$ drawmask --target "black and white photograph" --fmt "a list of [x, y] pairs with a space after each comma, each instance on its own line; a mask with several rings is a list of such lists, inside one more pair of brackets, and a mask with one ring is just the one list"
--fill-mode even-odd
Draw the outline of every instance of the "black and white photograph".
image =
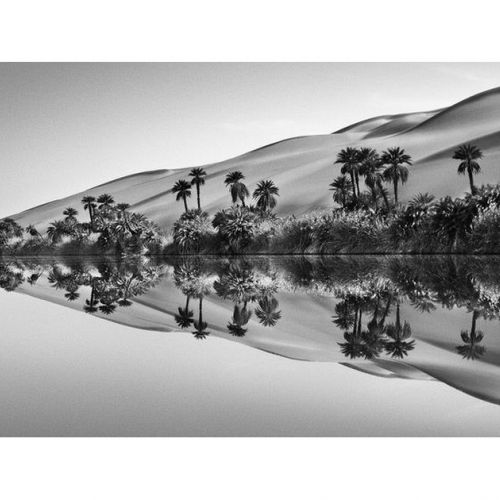
[[[1, 436], [494, 436], [500, 435], [500, 120], [500, 86], [500, 64], [315, 63], [1, 64], [2, 108], [11, 119], [2, 132], [3, 175], [0, 284], [3, 323], [1, 392], [10, 403], [0, 414]], [[220, 161], [203, 164], [203, 157], [231, 156], [245, 144], [260, 146]], [[94, 185], [74, 193], [70, 187]], [[37, 179], [43, 170], [47, 188]]]
[[[398, 39], [417, 35], [415, 29], [391, 21], [372, 46], [361, 38], [350, 52], [331, 53], [323, 42], [318, 53], [302, 44], [299, 10], [292, 6], [289, 21], [279, 27], [291, 42], [284, 55], [264, 38], [254, 45], [250, 37], [262, 8], [235, 13], [237, 24], [222, 16], [210, 26], [207, 5], [198, 11], [184, 37], [173, 13], [164, 23], [171, 44], [160, 45], [162, 21], [131, 10], [112, 10], [118, 33], [111, 50], [97, 39], [82, 52], [61, 50], [73, 24], [59, 24], [64, 37], [46, 31], [55, 55], [30, 55], [36, 42], [12, 43], [13, 55], [0, 56], [0, 437], [5, 446], [5, 470], [17, 486], [5, 498], [33, 498], [26, 486], [57, 484], [67, 499], [78, 481], [87, 499], [95, 487], [103, 498], [222, 498], [238, 496], [252, 498], [264, 494], [294, 498], [284, 487], [303, 498], [400, 498], [412, 475], [427, 478], [406, 496], [421, 497], [426, 480], [437, 496], [459, 499], [458, 492], [487, 499], [489, 468], [479, 473], [479, 462], [495, 463], [490, 447], [500, 435], [500, 63], [485, 52], [474, 60], [466, 46], [450, 57], [437, 41], [437, 21], [429, 20], [430, 48], [413, 40], [413, 54], [403, 51]], [[336, 11], [337, 39], [373, 26], [375, 6], [360, 9], [362, 24]], [[78, 22], [96, 21], [98, 34], [111, 35], [112, 26], [88, 12]], [[156, 48], [140, 55], [133, 43], [141, 38]], [[31, 481], [23, 481], [23, 457], [34, 466]], [[322, 29], [309, 37], [324, 42], [327, 19], [317, 20]], [[274, 33], [270, 18], [260, 24], [263, 37]], [[238, 31], [246, 34], [246, 45], [230, 47]], [[85, 46], [84, 29], [74, 24], [79, 44]], [[137, 14], [142, 31], [127, 32]], [[202, 53], [205, 23], [208, 53]], [[114, 52], [120, 40], [126, 40], [121, 53]], [[112, 485], [99, 487], [95, 475]], [[381, 48], [393, 43], [389, 58]], [[24, 34], [37, 24], [29, 18]], [[444, 483], [455, 473], [453, 489]], [[164, 483], [158, 490], [152, 476]]]

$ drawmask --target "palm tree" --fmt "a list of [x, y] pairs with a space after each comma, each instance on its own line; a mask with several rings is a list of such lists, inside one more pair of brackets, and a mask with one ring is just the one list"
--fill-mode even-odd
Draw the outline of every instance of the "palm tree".
[[207, 174], [203, 168], [197, 167], [199, 168], [193, 168], [188, 175], [192, 177], [191, 184], [196, 186], [197, 194], [197, 202], [198, 210], [201, 210], [200, 195], [200, 186], [205, 184], [205, 178]]
[[359, 153], [360, 161], [360, 174], [365, 177], [365, 183], [370, 190], [375, 207], [377, 207], [378, 196], [382, 196], [384, 200], [387, 209], [389, 209], [389, 204], [386, 190], [383, 186], [383, 175], [381, 171], [381, 160], [376, 150], [371, 148], [361, 148]]
[[77, 214], [78, 216], [78, 211], [72, 207], [68, 207], [63, 211], [63, 215], [66, 215], [65, 220], [67, 223], [74, 224], [77, 222], [76, 217]]
[[125, 217], [125, 212], [130, 208], [130, 204], [126, 203], [118, 203], [116, 206], [116, 208], [118, 212], [118, 219], [123, 220]]
[[259, 307], [255, 311], [256, 315], [259, 319], [259, 321], [263, 326], [268, 327], [274, 327], [277, 323], [281, 317], [281, 311], [278, 311], [279, 303], [277, 299], [273, 297], [266, 296], [261, 299], [258, 302]]
[[395, 204], [398, 205], [398, 183], [404, 184], [408, 181], [409, 172], [406, 165], [410, 166], [412, 163], [411, 156], [406, 154], [404, 150], [398, 147], [390, 148], [382, 153], [381, 160], [382, 165], [386, 167], [383, 173], [385, 181], [393, 181], [394, 190]]
[[357, 148], [347, 147], [339, 152], [336, 159], [335, 164], [342, 164], [341, 173], [344, 174], [349, 174], [351, 177], [353, 196], [354, 201], [357, 202], [359, 194], [359, 151]]
[[61, 220], [57, 220], [50, 223], [48, 228], [46, 232], [52, 243], [58, 243], [64, 235], [68, 234], [68, 230], [67, 226], [65, 222]]
[[251, 318], [252, 312], [247, 309], [247, 302], [244, 302], [243, 308], [238, 302], [234, 306], [233, 313], [232, 322], [227, 325], [228, 330], [233, 336], [240, 337], [244, 336], [248, 330], [245, 326]]
[[175, 320], [177, 325], [182, 329], [190, 327], [193, 322], [194, 322], [193, 318], [194, 312], [189, 309], [190, 295], [186, 295], [186, 303], [184, 308], [178, 307], [178, 314], [175, 314]]
[[203, 295], [199, 295], [199, 309], [198, 320], [194, 322], [194, 326], [195, 330], [192, 334], [198, 339], [204, 339], [211, 333], [207, 329], [208, 325], [203, 319], [202, 311], [203, 305]]
[[263, 212], [265, 212], [274, 208], [275, 208], [277, 203], [276, 196], [279, 196], [279, 189], [272, 180], [262, 180], [258, 182], [257, 187], [253, 193], [253, 198], [257, 201], [256, 206]]
[[115, 203], [113, 197], [109, 194], [106, 193], [101, 195], [97, 198], [97, 202], [101, 205], [99, 205], [99, 209], [108, 208]]
[[386, 335], [391, 339], [385, 343], [385, 349], [387, 353], [392, 356], [390, 357], [402, 359], [408, 355], [408, 351], [414, 350], [415, 340], [407, 341], [411, 336], [411, 328], [408, 322], [405, 321], [403, 325], [401, 324], [400, 313], [400, 305], [398, 301], [396, 311], [396, 322], [393, 324], [386, 325], [385, 331]]
[[456, 347], [457, 352], [465, 359], [474, 360], [480, 358], [485, 354], [486, 350], [485, 346], [477, 345], [483, 340], [484, 336], [482, 331], [476, 330], [476, 323], [479, 313], [475, 309], [472, 316], [472, 323], [470, 333], [466, 330], [462, 331], [460, 335], [464, 344]]
[[180, 201], [182, 199], [184, 203], [185, 213], [189, 212], [188, 211], [187, 198], [191, 196], [191, 188], [189, 183], [186, 180], [182, 179], [177, 181], [174, 185], [172, 189], [172, 193], [177, 194], [176, 201]]
[[239, 198], [243, 206], [245, 206], [245, 198], [249, 196], [250, 194], [246, 186], [242, 181], [246, 177], [239, 171], [227, 173], [224, 183], [229, 187], [233, 203], [236, 203]]
[[40, 235], [40, 234], [34, 225], [29, 225], [25, 228], [25, 232], [29, 235], [33, 237], [39, 237]]
[[116, 209], [120, 211], [121, 212], [123, 212], [129, 209], [130, 208], [130, 204], [126, 203], [120, 203], [116, 205]]
[[94, 211], [96, 207], [95, 201], [96, 201], [95, 197], [90, 196], [86, 196], [81, 199], [84, 209], [89, 211], [90, 223], [92, 225], [94, 221]]
[[473, 180], [474, 174], [480, 173], [480, 166], [477, 161], [483, 157], [482, 151], [476, 146], [472, 144], [465, 144], [460, 146], [455, 150], [452, 158], [460, 161], [457, 172], [463, 175], [468, 174], [471, 192], [471, 194], [475, 194], [476, 191]]
[[333, 200], [344, 208], [346, 207], [348, 200], [349, 193], [352, 189], [352, 182], [344, 175], [336, 177], [336, 179], [329, 185], [332, 192], [333, 190]]
[[367, 354], [365, 345], [361, 329], [362, 327], [362, 311], [360, 303], [350, 300], [344, 300], [335, 306], [335, 310], [337, 314], [332, 321], [341, 328], [346, 329], [352, 327], [352, 332], [344, 331], [344, 338], [345, 342], [339, 344], [343, 355], [352, 359], [363, 357]]

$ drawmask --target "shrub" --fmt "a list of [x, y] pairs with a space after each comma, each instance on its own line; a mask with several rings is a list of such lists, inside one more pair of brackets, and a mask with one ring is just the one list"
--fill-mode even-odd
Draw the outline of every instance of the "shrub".
[[215, 216], [212, 224], [217, 230], [222, 243], [231, 251], [235, 253], [239, 253], [243, 249], [249, 244], [256, 231], [257, 226], [256, 221], [256, 215], [245, 207], [233, 207], [229, 209], [219, 211]]
[[498, 253], [500, 250], [500, 209], [492, 207], [487, 208], [487, 209], [480, 211], [479, 215], [473, 221], [469, 237], [470, 248], [479, 253]]
[[206, 212], [202, 212], [197, 210], [192, 210], [182, 215], [175, 223], [173, 229], [173, 234], [174, 242], [181, 251], [186, 252], [199, 252], [202, 247], [203, 249], [203, 243], [207, 236], [212, 233]]

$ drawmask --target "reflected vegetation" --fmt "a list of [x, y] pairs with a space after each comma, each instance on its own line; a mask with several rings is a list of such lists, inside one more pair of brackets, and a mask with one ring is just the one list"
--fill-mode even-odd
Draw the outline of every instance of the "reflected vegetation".
[[[423, 345], [444, 345], [443, 334], [453, 339], [447, 350], [459, 364], [483, 361], [500, 364], [494, 351], [488, 360], [488, 338], [494, 338], [487, 331], [498, 327], [500, 316], [500, 258], [452, 257], [291, 257], [219, 258], [185, 257], [156, 262], [144, 258], [131, 260], [43, 259], [4, 260], [0, 264], [0, 287], [9, 292], [18, 290], [48, 300], [57, 301], [91, 314], [139, 327], [148, 315], [161, 314], [165, 324], [154, 329], [184, 331], [201, 340], [215, 334], [289, 357], [314, 360], [320, 350], [334, 351], [338, 361], [376, 362], [383, 360], [399, 363], [425, 362], [425, 351], [418, 357]], [[293, 350], [299, 335], [303, 355]], [[433, 327], [432, 318], [441, 318], [437, 324], [446, 326]], [[457, 328], [444, 315], [457, 319]], [[138, 307], [143, 308], [141, 314], [135, 313]], [[316, 343], [309, 349], [309, 339]]]

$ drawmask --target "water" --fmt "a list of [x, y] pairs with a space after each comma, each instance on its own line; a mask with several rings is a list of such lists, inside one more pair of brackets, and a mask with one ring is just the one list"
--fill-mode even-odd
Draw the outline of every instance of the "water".
[[158, 262], [142, 259], [120, 263], [111, 259], [40, 259], [4, 260], [0, 267], [2, 333], [0, 337], [1, 435], [128, 436], [252, 436], [256, 435], [327, 436], [500, 435], [500, 259], [493, 257], [364, 257], [313, 258], [293, 257], [265, 257], [238, 259], [189, 258]]

